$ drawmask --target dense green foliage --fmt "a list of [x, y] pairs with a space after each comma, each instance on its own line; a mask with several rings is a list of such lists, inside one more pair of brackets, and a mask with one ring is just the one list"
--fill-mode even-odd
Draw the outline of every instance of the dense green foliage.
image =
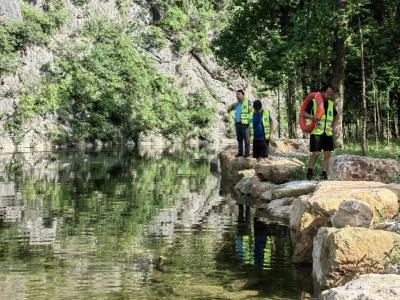
[[57, 113], [62, 124], [70, 125], [73, 129], [71, 133], [59, 132], [54, 133], [58, 142], [63, 143], [67, 140], [85, 140], [120, 141], [126, 138], [136, 139], [140, 133], [155, 130], [168, 137], [195, 137], [206, 138], [205, 133], [202, 129], [206, 128], [211, 120], [213, 110], [206, 107], [202, 96], [198, 93], [190, 97], [184, 97], [171, 78], [162, 75], [153, 67], [152, 62], [135, 48], [130, 33], [124, 24], [116, 25], [106, 20], [91, 21], [85, 26], [80, 34], [86, 38], [86, 42], [65, 49], [64, 54], [58, 59], [42, 68], [45, 75], [40, 85], [35, 91], [24, 96], [13, 118], [7, 124], [8, 131], [12, 134], [17, 142], [21, 136], [19, 128], [26, 120], [35, 115], [43, 115]]
[[44, 13], [28, 4], [24, 3], [22, 5], [23, 22], [10, 22], [0, 23], [0, 77], [15, 70], [18, 64], [18, 52], [24, 50], [27, 46], [34, 45], [45, 45], [49, 42], [51, 37], [59, 27], [65, 23], [68, 18], [68, 14], [65, 8], [65, 4], [64, 0], [45, 0], [43, 3], [43, 7]]
[[231, 0], [196, 0], [192, 1], [188, 0], [153, 0], [154, 6], [158, 7], [162, 15], [161, 21], [159, 25], [152, 27], [160, 28], [164, 31], [166, 35], [173, 43], [177, 52], [183, 54], [193, 51], [209, 54], [211, 53], [210, 46], [210, 36], [215, 32], [219, 31], [225, 25], [226, 19], [221, 17], [221, 15], [227, 15]]
[[[330, 81], [339, 87], [339, 97], [344, 105], [343, 125], [345, 137], [350, 139], [361, 138], [362, 96], [361, 41], [364, 47], [368, 118], [367, 123], [369, 134], [381, 138], [399, 137], [400, 98], [400, 54], [398, 50], [400, 45], [400, 33], [398, 24], [400, 20], [400, 2], [395, 0], [376, 1], [364, 0], [344, 1], [340, 0], [318, 1], [279, 1], [250, 0], [246, 1], [235, 1], [232, 17], [227, 26], [214, 41], [214, 49], [222, 63], [241, 72], [253, 75], [264, 85], [267, 91], [280, 89], [286, 102], [289, 136], [296, 136], [296, 117], [301, 101], [306, 93], [316, 90], [323, 82]], [[338, 71], [342, 66], [346, 68], [343, 75]], [[344, 89], [335, 83], [344, 81]], [[363, 40], [360, 39], [360, 28], [363, 33]], [[342, 41], [343, 47], [337, 47]]]

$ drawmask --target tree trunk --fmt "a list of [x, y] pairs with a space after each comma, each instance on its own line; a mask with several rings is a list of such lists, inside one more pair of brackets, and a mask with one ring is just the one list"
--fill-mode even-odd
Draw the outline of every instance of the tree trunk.
[[388, 90], [387, 95], [387, 144], [389, 147], [390, 143], [391, 134], [390, 121], [390, 94]]
[[378, 144], [379, 142], [379, 137], [378, 118], [378, 107], [376, 93], [375, 77], [376, 77], [374, 68], [372, 68], [372, 93], [373, 97], [374, 115], [374, 127], [375, 139], [375, 143]]
[[378, 125], [378, 129], [379, 137], [382, 138], [384, 137], [383, 130], [382, 118], [381, 113], [382, 112], [381, 105], [380, 97], [378, 97], [377, 102], [377, 109]]
[[277, 91], [278, 101], [277, 115], [278, 129], [278, 137], [281, 138], [281, 118], [280, 101], [280, 89], [279, 87]]
[[395, 96], [394, 101], [397, 105], [397, 116], [395, 116], [396, 122], [396, 133], [398, 141], [400, 138], [400, 108], [399, 93], [397, 92]]
[[366, 88], [365, 72], [364, 51], [363, 30], [361, 24], [361, 20], [359, 16], [358, 18], [358, 22], [360, 37], [361, 66], [362, 84], [362, 93], [363, 113], [362, 134], [362, 155], [365, 156], [367, 152], [367, 109]]
[[[335, 59], [333, 64], [334, 74], [333, 83], [338, 91], [338, 96], [336, 106], [338, 113], [338, 121], [336, 131], [335, 133], [337, 146], [342, 148], [343, 144], [343, 134], [342, 130], [343, 122], [343, 115], [344, 93], [345, 67], [345, 56], [346, 48], [345, 41], [344, 37], [339, 35], [339, 28], [335, 32], [335, 41], [333, 46], [335, 54]], [[339, 15], [342, 13], [345, 8], [346, 4], [346, 0], [336, 0], [336, 8]], [[347, 25], [347, 19], [344, 19], [340, 26], [345, 28]]]
[[373, 114], [374, 120], [374, 129], [375, 143], [378, 144], [378, 136], [377, 119], [377, 110], [375, 100], [376, 102], [375, 96], [374, 94], [373, 98], [374, 96], [373, 104], [374, 110]]
[[355, 125], [355, 136], [354, 141], [358, 141], [358, 135], [359, 137], [358, 128], [358, 124], [359, 120], [357, 118]]
[[296, 138], [296, 120], [295, 99], [295, 83], [293, 79], [289, 78], [288, 82], [287, 97], [287, 110], [288, 128], [289, 138]]

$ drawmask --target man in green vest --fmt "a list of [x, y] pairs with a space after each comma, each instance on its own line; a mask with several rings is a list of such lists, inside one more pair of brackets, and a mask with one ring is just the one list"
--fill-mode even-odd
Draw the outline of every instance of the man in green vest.
[[338, 113], [332, 100], [335, 92], [333, 86], [329, 84], [325, 84], [321, 89], [320, 93], [324, 100], [324, 114], [321, 119], [318, 119], [316, 115], [317, 109], [317, 103], [315, 99], [310, 102], [305, 113], [304, 111], [303, 116], [308, 119], [316, 122], [316, 128], [311, 132], [310, 139], [310, 149], [311, 155], [308, 164], [308, 168], [306, 178], [311, 181], [313, 177], [313, 169], [322, 151], [324, 152], [323, 169], [321, 176], [323, 180], [327, 180], [327, 174], [329, 167], [329, 163], [334, 146], [334, 141], [333, 137], [337, 122], [337, 117]]
[[[248, 99], [245, 99], [245, 95], [243, 90], [238, 90], [236, 93], [237, 102], [233, 104], [228, 107], [228, 113], [235, 109], [235, 117], [234, 115], [235, 123], [236, 133], [238, 144], [238, 154], [235, 156], [239, 157], [242, 156], [247, 157], [249, 156], [250, 148], [249, 114], [252, 110], [251, 103]], [[243, 150], [243, 145], [244, 147], [244, 153]]]
[[262, 103], [259, 99], [253, 102], [253, 107], [255, 111], [249, 114], [250, 135], [253, 140], [253, 158], [259, 158], [268, 157], [269, 144], [272, 138], [273, 132], [274, 134], [274, 129], [271, 116], [269, 111], [262, 109]]

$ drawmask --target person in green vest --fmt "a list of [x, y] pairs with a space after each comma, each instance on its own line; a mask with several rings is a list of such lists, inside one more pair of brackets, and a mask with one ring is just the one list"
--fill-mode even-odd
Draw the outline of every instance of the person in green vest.
[[[251, 102], [245, 98], [245, 94], [243, 90], [238, 90], [236, 93], [237, 102], [232, 104], [228, 108], [228, 114], [233, 110], [235, 110], [234, 118], [235, 122], [236, 133], [238, 144], [238, 153], [236, 157], [242, 156], [247, 157], [249, 156], [250, 148], [250, 142], [249, 119], [249, 114], [252, 110]], [[244, 145], [244, 151], [242, 150]]]
[[315, 99], [310, 102], [306, 110], [303, 114], [304, 117], [308, 119], [316, 122], [316, 128], [311, 132], [310, 139], [310, 149], [311, 155], [308, 164], [308, 168], [306, 176], [307, 180], [312, 180], [313, 176], [313, 169], [322, 151], [324, 152], [323, 169], [321, 176], [322, 180], [327, 180], [327, 173], [329, 168], [329, 164], [332, 152], [334, 149], [334, 133], [337, 123], [337, 117], [338, 113], [332, 100], [335, 93], [334, 87], [328, 83], [321, 88], [320, 93], [324, 100], [324, 116], [319, 120], [316, 115], [317, 107], [317, 103]]
[[268, 157], [269, 148], [269, 144], [273, 136], [274, 130], [272, 119], [269, 111], [262, 109], [262, 102], [259, 100], [255, 100], [253, 104], [254, 112], [249, 114], [250, 134], [253, 140], [253, 158], [259, 158]]

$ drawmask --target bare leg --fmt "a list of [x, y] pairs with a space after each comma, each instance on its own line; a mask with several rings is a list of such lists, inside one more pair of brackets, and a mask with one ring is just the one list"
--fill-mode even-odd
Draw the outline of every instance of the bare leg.
[[324, 150], [323, 170], [323, 171], [327, 172], [329, 169], [329, 164], [332, 153], [331, 151], [327, 151], [325, 152]]
[[308, 164], [308, 169], [313, 169], [315, 165], [318, 160], [321, 153], [322, 152], [312, 152], [310, 156], [310, 158]]

